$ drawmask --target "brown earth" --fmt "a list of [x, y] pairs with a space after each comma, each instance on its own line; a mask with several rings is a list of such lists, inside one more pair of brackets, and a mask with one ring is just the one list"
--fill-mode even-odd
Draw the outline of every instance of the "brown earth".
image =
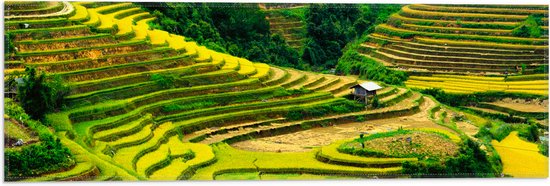
[[490, 103], [498, 106], [505, 107], [515, 110], [523, 112], [548, 112], [548, 100], [542, 100], [536, 99], [530, 100], [506, 98], [495, 102]]
[[436, 105], [431, 99], [424, 97], [425, 101], [420, 108], [421, 111], [413, 115], [402, 117], [391, 118], [374, 120], [361, 122], [357, 122], [321, 128], [315, 128], [308, 130], [287, 134], [238, 142], [230, 145], [236, 148], [253, 151], [280, 152], [299, 152], [310, 151], [314, 147], [324, 146], [332, 143], [338, 140], [358, 137], [361, 132], [373, 133], [397, 130], [400, 126], [405, 129], [420, 128], [434, 128], [446, 130], [453, 132], [453, 131], [445, 127], [439, 125], [428, 119], [428, 109]]

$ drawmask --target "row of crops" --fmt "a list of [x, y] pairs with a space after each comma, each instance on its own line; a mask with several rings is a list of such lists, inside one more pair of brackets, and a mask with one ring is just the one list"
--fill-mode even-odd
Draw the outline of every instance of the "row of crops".
[[[181, 36], [150, 28], [148, 23], [156, 18], [131, 3], [109, 3], [73, 2], [74, 12], [68, 16], [56, 16], [38, 20], [30, 19], [7, 20], [6, 25], [12, 25], [8, 31], [16, 48], [10, 57], [6, 72], [10, 75], [31, 66], [47, 73], [48, 78], [60, 77], [66, 81], [70, 87], [66, 108], [59, 112], [47, 115], [45, 120], [51, 124], [64, 145], [72, 151], [77, 161], [76, 165], [68, 170], [44, 175], [33, 180], [139, 180], [212, 179], [218, 174], [243, 171], [238, 165], [220, 154], [218, 147], [228, 148], [223, 142], [228, 143], [245, 140], [251, 137], [261, 137], [323, 126], [319, 123], [343, 123], [352, 122], [359, 118], [380, 118], [400, 116], [418, 112], [423, 98], [420, 94], [401, 88], [388, 87], [379, 94], [384, 109], [364, 111], [362, 107], [341, 97], [349, 94], [349, 87], [358, 82], [356, 78], [320, 74], [270, 66], [210, 50]], [[292, 155], [256, 154], [272, 161], [264, 166], [266, 171], [279, 172], [308, 172], [313, 174], [338, 173], [344, 172], [356, 175], [386, 174], [398, 172], [401, 167], [379, 168], [368, 168], [344, 165], [333, 165], [318, 160], [310, 153], [297, 155], [311, 164], [284, 165]], [[239, 132], [226, 133], [231, 130]]]
[[[401, 11], [391, 16], [386, 24], [381, 24], [376, 27], [375, 32], [369, 36], [369, 41], [377, 46], [373, 48], [366, 48], [366, 53], [372, 57], [395, 65], [396, 67], [411, 71], [424, 71], [450, 73], [483, 73], [502, 74], [517, 73], [521, 74], [542, 72], [548, 63], [547, 52], [548, 48], [548, 13], [544, 6], [532, 8], [516, 7], [487, 7], [481, 6], [467, 7], [444, 5], [405, 5]], [[527, 28], [527, 25], [536, 25], [531, 28], [538, 35], [521, 36], [517, 33], [519, 29]]]

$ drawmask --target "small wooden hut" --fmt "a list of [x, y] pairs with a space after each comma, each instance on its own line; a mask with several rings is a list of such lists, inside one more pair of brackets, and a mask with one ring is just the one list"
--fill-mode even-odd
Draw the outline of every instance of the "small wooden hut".
[[352, 89], [352, 90], [351, 94], [353, 95], [355, 100], [359, 100], [363, 101], [364, 99], [365, 104], [368, 104], [368, 96], [372, 96], [376, 95], [376, 91], [380, 89], [382, 89], [382, 87], [377, 84], [373, 82], [363, 82], [365, 83], [358, 84], [351, 87], [349, 88]]

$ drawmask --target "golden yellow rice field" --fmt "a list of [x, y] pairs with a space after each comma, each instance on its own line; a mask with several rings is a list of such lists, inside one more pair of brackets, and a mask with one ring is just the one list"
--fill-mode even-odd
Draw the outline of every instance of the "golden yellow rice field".
[[75, 10], [76, 14], [69, 18], [69, 20], [78, 20], [85, 19], [88, 15], [89, 17], [87, 9], [83, 6], [75, 2], [72, 3], [72, 4], [75, 8]]
[[513, 131], [512, 133], [500, 142], [493, 140], [492, 144], [495, 148], [499, 154], [503, 163], [503, 173], [510, 175], [514, 177], [525, 178], [548, 178], [548, 158], [539, 153], [539, 150], [537, 145], [533, 143], [527, 142], [519, 138], [517, 131]]
[[514, 93], [523, 93], [541, 95], [548, 95], [548, 80], [513, 81], [505, 81], [503, 77], [493, 77], [471, 76], [449, 75], [434, 75], [432, 76], [410, 76], [408, 80], [404, 83], [409, 87], [422, 89], [435, 88], [440, 88], [451, 93], [463, 93], [465, 94], [477, 92], [496, 91], [500, 91]]

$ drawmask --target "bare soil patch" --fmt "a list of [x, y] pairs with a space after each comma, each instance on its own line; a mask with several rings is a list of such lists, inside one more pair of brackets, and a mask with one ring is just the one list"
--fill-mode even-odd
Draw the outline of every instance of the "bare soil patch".
[[421, 111], [413, 115], [402, 117], [390, 118], [343, 124], [321, 128], [315, 128], [308, 130], [287, 134], [238, 142], [230, 145], [234, 147], [243, 150], [269, 152], [301, 152], [310, 151], [315, 147], [328, 145], [338, 140], [353, 138], [358, 138], [360, 133], [375, 133], [393, 131], [401, 127], [405, 129], [422, 128], [433, 128], [445, 130], [452, 132], [452, 130], [437, 124], [429, 119], [427, 110], [436, 105], [430, 98], [424, 98], [425, 100], [420, 109]]
[[490, 103], [499, 106], [504, 107], [523, 112], [548, 112], [548, 100], [540, 100], [536, 99], [532, 100], [516, 99], [505, 98], [505, 99]]

